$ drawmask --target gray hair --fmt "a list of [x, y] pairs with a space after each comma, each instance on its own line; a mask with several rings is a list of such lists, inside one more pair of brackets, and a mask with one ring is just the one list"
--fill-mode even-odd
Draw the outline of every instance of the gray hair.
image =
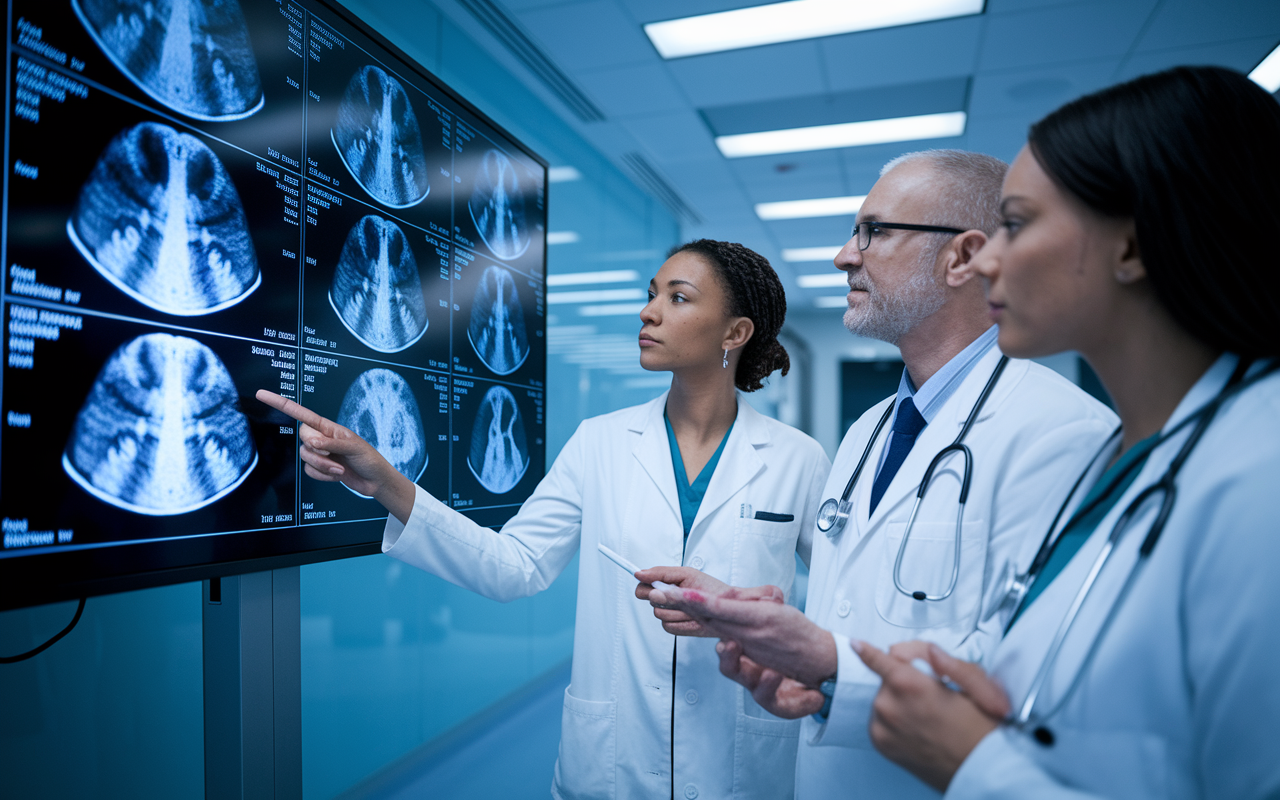
[[1000, 223], [999, 205], [1002, 185], [1008, 166], [1005, 162], [985, 154], [954, 149], [933, 149], [907, 153], [892, 159], [880, 171], [881, 177], [902, 164], [923, 161], [931, 169], [935, 186], [937, 190], [935, 208], [939, 218], [919, 221], [926, 224], [961, 227], [967, 230], [981, 230], [989, 236], [994, 235]]

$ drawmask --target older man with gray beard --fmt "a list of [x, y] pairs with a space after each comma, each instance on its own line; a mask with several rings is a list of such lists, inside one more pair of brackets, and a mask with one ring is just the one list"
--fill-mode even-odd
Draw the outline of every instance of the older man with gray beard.
[[[773, 714], [789, 718], [805, 717], [797, 766], [797, 797], [937, 797], [937, 792], [873, 750], [867, 731], [879, 677], [862, 664], [854, 648], [869, 643], [909, 662], [925, 654], [908, 640], [926, 640], [963, 659], [982, 662], [1010, 622], [991, 591], [1008, 564], [1025, 567], [1072, 482], [1116, 425], [1115, 415], [1061, 376], [1034, 362], [1007, 359], [999, 352], [981, 281], [972, 268], [973, 257], [1000, 223], [1000, 189], [1006, 165], [995, 158], [961, 151], [943, 150], [908, 154], [886, 165], [859, 212], [853, 234], [834, 261], [847, 274], [850, 289], [844, 322], [849, 331], [898, 345], [905, 365], [898, 392], [866, 412], [847, 432], [834, 460], [815, 539], [806, 610], [746, 598], [688, 568], [657, 568], [638, 573], [656, 614], [672, 633], [720, 636], [721, 672], [751, 689], [756, 701]], [[649, 591], [655, 579], [676, 585], [677, 589]]]

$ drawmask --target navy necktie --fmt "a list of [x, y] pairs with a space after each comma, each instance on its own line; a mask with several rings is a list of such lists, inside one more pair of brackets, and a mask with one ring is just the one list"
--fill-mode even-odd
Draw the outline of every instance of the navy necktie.
[[917, 410], [912, 397], [906, 397], [899, 406], [893, 426], [893, 435], [888, 454], [884, 463], [873, 484], [869, 512], [873, 513], [890, 483], [911, 450], [918, 435], [927, 423]]

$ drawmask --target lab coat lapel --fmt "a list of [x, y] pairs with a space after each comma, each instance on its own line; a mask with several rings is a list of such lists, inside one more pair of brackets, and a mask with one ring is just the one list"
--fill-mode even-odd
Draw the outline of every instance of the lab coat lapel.
[[[991, 375], [1001, 355], [999, 348], [992, 348], [972, 369], [959, 387], [920, 434], [916, 442], [886, 490], [874, 513], [868, 518], [870, 490], [879, 461], [879, 450], [874, 452], [863, 479], [863, 497], [859, 497], [860, 519], [868, 520], [865, 532], [870, 533], [890, 518], [906, 520], [898, 511], [904, 503], [912, 505], [927, 467], [937, 453], [954, 441]], [[1025, 372], [1026, 363], [1010, 362], [974, 425], [979, 425], [995, 411], [1020, 376], [1018, 365]], [[967, 441], [980, 431], [970, 430]]]
[[763, 419], [739, 394], [737, 418], [710, 482], [691, 531], [691, 537], [697, 535], [699, 524], [748, 484], [765, 466], [757, 451], [757, 446], [766, 444], [769, 440], [769, 435]]
[[639, 408], [629, 422], [629, 430], [640, 435], [632, 448], [632, 453], [666, 502], [677, 520], [681, 519], [679, 500], [668, 438], [663, 415], [668, 393], [664, 393], [659, 398]]

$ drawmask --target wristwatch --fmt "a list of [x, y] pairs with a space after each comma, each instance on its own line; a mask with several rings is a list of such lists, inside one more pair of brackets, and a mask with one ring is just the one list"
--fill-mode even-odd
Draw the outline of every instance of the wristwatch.
[[834, 675], [821, 683], [818, 689], [824, 697], [824, 702], [822, 708], [817, 712], [810, 716], [821, 725], [827, 722], [837, 684], [837, 677]]

